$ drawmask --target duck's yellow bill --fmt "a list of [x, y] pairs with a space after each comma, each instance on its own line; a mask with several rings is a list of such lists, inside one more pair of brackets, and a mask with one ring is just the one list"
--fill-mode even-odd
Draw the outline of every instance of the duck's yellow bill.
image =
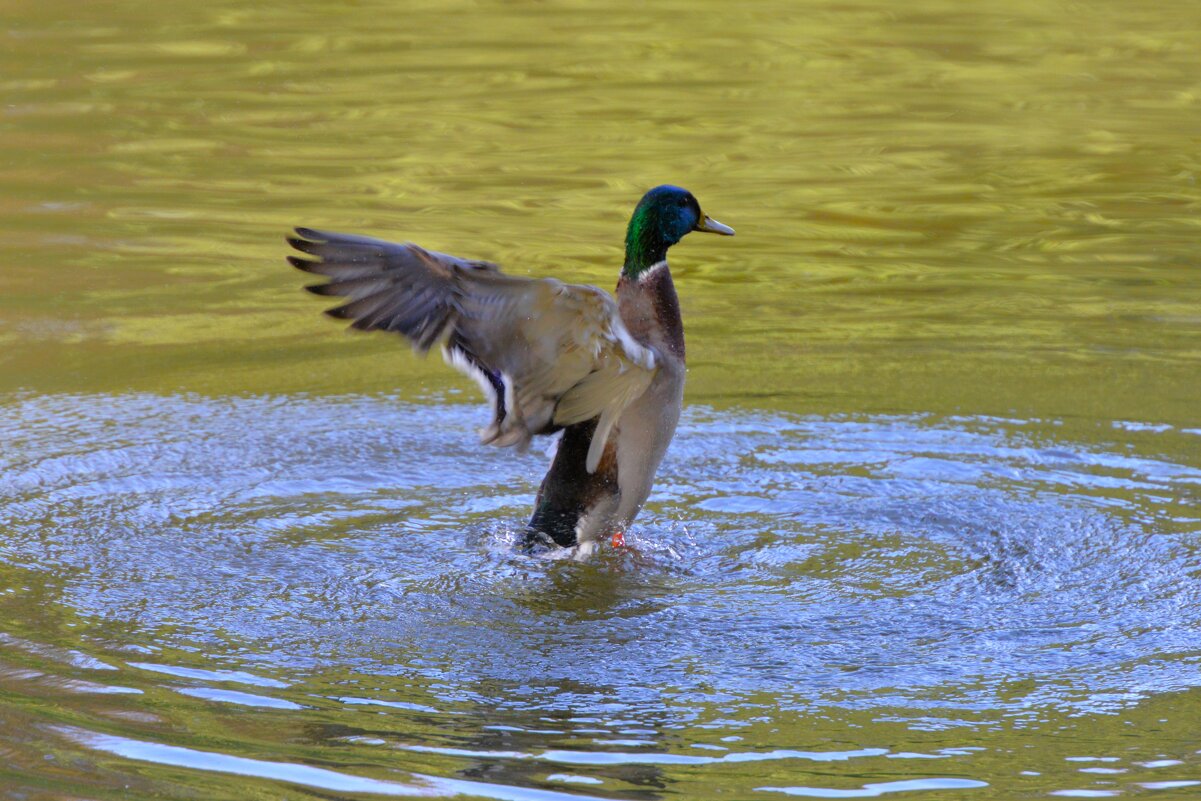
[[735, 233], [734, 229], [715, 220], [704, 214], [701, 220], [697, 223], [693, 230], [698, 231], [714, 233], [727, 236], [733, 236]]

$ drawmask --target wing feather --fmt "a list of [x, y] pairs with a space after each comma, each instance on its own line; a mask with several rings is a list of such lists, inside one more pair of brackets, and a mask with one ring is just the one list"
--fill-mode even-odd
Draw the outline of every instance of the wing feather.
[[301, 270], [326, 277], [329, 281], [306, 287], [317, 295], [345, 297], [346, 302], [326, 312], [333, 317], [350, 320], [353, 328], [401, 333], [421, 353], [441, 342], [446, 360], [476, 380], [494, 402], [494, 421], [482, 434], [487, 443], [525, 448], [532, 436], [594, 418], [600, 418], [587, 459], [587, 470], [594, 473], [613, 425], [627, 406], [648, 389], [656, 368], [655, 353], [629, 336], [612, 296], [594, 287], [565, 284], [554, 279], [532, 279], [505, 275], [492, 263], [466, 260], [411, 245], [364, 237], [298, 228], [287, 243], [310, 259], [290, 255], [288, 261]]

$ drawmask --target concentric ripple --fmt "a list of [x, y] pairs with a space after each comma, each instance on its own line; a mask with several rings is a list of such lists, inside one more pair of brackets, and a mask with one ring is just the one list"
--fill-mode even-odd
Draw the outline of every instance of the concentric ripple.
[[[581, 785], [610, 771], [745, 770], [748, 791], [813, 795], [814, 777], [754, 782], [763, 764], [902, 758], [967, 759], [973, 750], [902, 748], [887, 742], [782, 741], [770, 733], [784, 721], [823, 720], [844, 728], [863, 718], [932, 734], [982, 726], [1031, 727], [1083, 715], [1111, 715], [1201, 684], [1196, 668], [1201, 609], [1195, 501], [1201, 489], [1201, 469], [1162, 458], [1056, 440], [1053, 422], [975, 418], [894, 417], [825, 419], [691, 408], [666, 462], [652, 503], [628, 537], [631, 547], [583, 562], [523, 555], [514, 545], [547, 458], [479, 448], [472, 433], [481, 412], [470, 406], [403, 403], [384, 398], [130, 396], [16, 398], [4, 408], [0, 524], [7, 568], [55, 578], [47, 604], [91, 627], [99, 662], [115, 672], [121, 698], [165, 691], [179, 703], [311, 718], [310, 736], [435, 762], [411, 767], [413, 775], [464, 774], [455, 764], [492, 763], [505, 784], [524, 783], [539, 763]], [[155, 733], [86, 734], [104, 726], [82, 715], [67, 739], [131, 758], [162, 752], [171, 766], [204, 762], [181, 745], [150, 746]], [[863, 782], [832, 797], [992, 786], [969, 768], [967, 776], [904, 773], [894, 780]], [[434, 720], [433, 728], [364, 727], [365, 714]], [[10, 644], [34, 655], [54, 647], [17, 622]], [[275, 761], [234, 760], [217, 769], [228, 773]], [[311, 785], [325, 787], [326, 773], [301, 771]], [[426, 792], [401, 783], [378, 792]]]

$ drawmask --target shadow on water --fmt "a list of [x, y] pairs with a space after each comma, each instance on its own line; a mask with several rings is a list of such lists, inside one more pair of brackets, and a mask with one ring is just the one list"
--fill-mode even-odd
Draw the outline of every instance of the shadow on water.
[[[31, 730], [127, 760], [278, 780], [344, 793], [476, 795], [494, 798], [555, 798], [561, 785], [633, 798], [705, 780], [694, 772], [721, 771], [723, 785], [812, 796], [848, 777], [821, 766], [893, 759], [977, 759], [940, 778], [911, 768], [869, 771], [855, 794], [984, 787], [996, 781], [982, 758], [951, 743], [965, 731], [1036, 731], [1082, 715], [1118, 715], [1197, 686], [1199, 469], [1151, 452], [1070, 442], [1056, 421], [907, 417], [828, 419], [691, 410], [662, 472], [658, 492], [621, 551], [605, 550], [589, 562], [524, 555], [514, 546], [546, 458], [480, 449], [470, 435], [479, 410], [365, 398], [222, 398], [134, 395], [13, 398], [0, 425], [7, 449], [0, 485], [8, 656], [18, 655], [5, 680], [87, 690], [56, 719], [30, 721]], [[412, 779], [371, 778], [338, 765], [390, 764], [397, 754]], [[1160, 428], [1148, 434], [1168, 452], [1199, 434]], [[866, 720], [877, 740], [852, 743], [846, 733]], [[100, 665], [110, 685], [70, 674]], [[315, 766], [304, 743], [321, 745], [329, 767]], [[928, 751], [914, 756], [898, 744], [925, 737]], [[97, 656], [57, 644], [79, 641], [81, 629]], [[877, 739], [891, 721], [902, 733], [896, 743]]]

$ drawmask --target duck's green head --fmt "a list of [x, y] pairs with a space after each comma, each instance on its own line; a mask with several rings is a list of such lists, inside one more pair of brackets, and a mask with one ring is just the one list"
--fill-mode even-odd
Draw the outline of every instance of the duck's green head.
[[730, 236], [734, 234], [733, 229], [714, 220], [703, 214], [694, 196], [686, 190], [676, 186], [662, 185], [649, 190], [639, 202], [632, 215], [626, 234], [626, 252], [623, 275], [634, 278], [653, 265], [664, 260], [668, 249], [691, 231], [704, 231]]

